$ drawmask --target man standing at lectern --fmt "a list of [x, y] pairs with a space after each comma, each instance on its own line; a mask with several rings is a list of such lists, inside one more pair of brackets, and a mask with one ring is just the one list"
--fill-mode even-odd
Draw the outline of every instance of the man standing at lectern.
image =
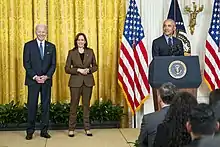
[[40, 136], [46, 138], [50, 138], [51, 136], [47, 133], [49, 122], [49, 111], [51, 98], [51, 94], [52, 78], [55, 71], [56, 65], [56, 50], [55, 45], [45, 40], [47, 33], [47, 26], [41, 24], [36, 26], [36, 30], [35, 31], [37, 38], [26, 43], [25, 43], [24, 47], [23, 60], [23, 64], [26, 71], [25, 85], [29, 86], [28, 87], [28, 98], [27, 102], [28, 112], [28, 124], [26, 140], [31, 140], [33, 134], [35, 130], [35, 122], [37, 110], [39, 92], [40, 94], [42, 107], [41, 130]]
[[168, 19], [164, 21], [163, 26], [163, 35], [153, 41], [152, 48], [152, 57], [159, 56], [184, 56], [184, 51], [182, 41], [173, 36], [176, 29], [176, 25], [174, 21], [172, 19]]

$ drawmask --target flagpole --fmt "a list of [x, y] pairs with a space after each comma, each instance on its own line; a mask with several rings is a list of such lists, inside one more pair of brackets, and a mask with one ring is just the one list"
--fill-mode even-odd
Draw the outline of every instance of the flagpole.
[[[134, 39], [136, 39], [133, 33], [132, 35], [133, 43], [132, 44], [133, 52], [134, 52], [136, 45], [136, 40]], [[134, 109], [134, 123], [133, 121], [134, 125], [134, 128], [136, 128], [136, 113]], [[132, 26], [132, 32], [136, 31], [134, 28], [134, 23], [135, 19], [133, 16], [132, 20], [132, 24], [133, 28]], [[135, 93], [135, 89], [133, 89], [134, 93], [134, 99], [136, 99], [136, 98], [135, 95], [136, 97]], [[136, 2], [137, 8], [139, 6]], [[135, 64], [133, 65], [135, 66]], [[135, 71], [135, 67], [134, 68]], [[134, 103], [133, 104], [134, 106]]]
[[134, 128], [136, 128], [136, 113], [134, 111]]
[[[134, 110], [134, 123], [133, 121], [134, 125], [134, 128], [136, 128], [136, 112]], [[135, 38], [133, 36], [133, 45], [132, 46], [133, 50], [135, 50], [136, 42], [135, 43]], [[134, 32], [134, 27], [132, 28], [133, 30]], [[134, 97], [135, 99], [135, 95], [134, 93]], [[134, 68], [135, 70], [135, 67]], [[135, 91], [135, 90], [134, 89], [134, 91]], [[133, 105], [134, 105], [134, 104], [133, 103]]]
[[174, 0], [174, 20], [176, 23], [176, 1], [178, 0]]

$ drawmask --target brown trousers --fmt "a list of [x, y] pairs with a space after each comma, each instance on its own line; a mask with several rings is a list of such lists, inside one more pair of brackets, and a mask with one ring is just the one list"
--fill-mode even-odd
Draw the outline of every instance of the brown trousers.
[[89, 111], [90, 105], [90, 101], [93, 87], [88, 87], [83, 84], [81, 87], [70, 87], [71, 97], [70, 109], [69, 124], [69, 131], [71, 131], [75, 130], [76, 124], [77, 112], [77, 107], [79, 104], [80, 97], [82, 94], [83, 111], [84, 128], [85, 130], [89, 130], [90, 128], [90, 123], [89, 119], [90, 109]]

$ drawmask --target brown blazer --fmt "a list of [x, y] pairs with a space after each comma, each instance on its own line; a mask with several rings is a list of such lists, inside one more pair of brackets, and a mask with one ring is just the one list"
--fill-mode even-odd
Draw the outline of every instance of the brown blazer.
[[[68, 52], [68, 56], [66, 62], [65, 71], [67, 74], [71, 74], [68, 86], [71, 87], [81, 87], [83, 84], [83, 82], [86, 86], [91, 87], [95, 85], [93, 74], [91, 74], [98, 70], [96, 69], [98, 68], [97, 65], [94, 53], [92, 49], [87, 48], [87, 49], [84, 50], [84, 59], [82, 63], [78, 49], [73, 49]], [[89, 68], [90, 71], [91, 72], [86, 75], [83, 75], [77, 72], [78, 67], [79, 68]]]

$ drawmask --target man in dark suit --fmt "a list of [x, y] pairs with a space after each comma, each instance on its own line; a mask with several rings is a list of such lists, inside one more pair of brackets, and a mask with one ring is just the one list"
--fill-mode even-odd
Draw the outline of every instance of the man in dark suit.
[[29, 86], [28, 87], [28, 98], [27, 102], [28, 108], [28, 127], [26, 131], [27, 133], [26, 139], [28, 140], [32, 139], [33, 134], [35, 130], [35, 122], [37, 110], [39, 92], [41, 95], [42, 112], [41, 127], [41, 131], [40, 136], [46, 138], [50, 138], [51, 136], [47, 133], [49, 121], [49, 109], [50, 107], [51, 95], [52, 77], [55, 71], [56, 65], [56, 50], [55, 45], [49, 42], [45, 41], [45, 40], [47, 33], [47, 26], [41, 24], [36, 26], [36, 30], [35, 31], [37, 38], [33, 40], [26, 43], [25, 43], [24, 47], [23, 60], [23, 65], [26, 71], [25, 85]]
[[219, 122], [220, 122], [220, 89], [217, 89], [213, 90], [211, 93], [210, 91], [209, 98], [209, 103], [212, 107], [214, 111], [216, 117]]
[[193, 108], [190, 114], [188, 122], [186, 124], [187, 131], [190, 133], [192, 140], [192, 142], [184, 147], [199, 147], [201, 140], [211, 136], [211, 137], [214, 136], [215, 132], [219, 127], [219, 124], [211, 107], [207, 104], [201, 103], [202, 104], [198, 104], [195, 108]]
[[182, 56], [184, 55], [184, 51], [182, 42], [180, 40], [173, 36], [176, 29], [176, 27], [175, 23], [172, 19], [168, 19], [164, 21], [163, 26], [163, 35], [153, 41], [152, 48], [152, 57], [159, 56]]
[[171, 102], [176, 93], [176, 86], [169, 82], [162, 85], [159, 89], [159, 100], [158, 100], [162, 108], [160, 111], [159, 111], [144, 115], [142, 121], [140, 134], [138, 138], [139, 146], [140, 147], [152, 147], [153, 145], [153, 144], [157, 129], [157, 127], [164, 119], [167, 112], [169, 108], [169, 105]]

